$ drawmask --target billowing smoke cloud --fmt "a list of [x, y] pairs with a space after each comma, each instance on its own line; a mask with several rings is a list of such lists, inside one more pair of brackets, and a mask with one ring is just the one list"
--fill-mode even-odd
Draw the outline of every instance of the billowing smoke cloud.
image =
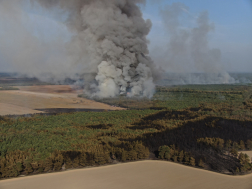
[[[127, 94], [130, 96], [143, 96], [150, 97], [153, 95], [155, 86], [153, 82], [158, 74], [154, 64], [148, 56], [148, 41], [146, 38], [150, 30], [152, 25], [150, 20], [143, 20], [141, 11], [138, 6], [139, 3], [144, 3], [144, 0], [42, 0], [31, 0], [34, 5], [38, 4], [47, 10], [55, 11], [55, 9], [60, 9], [64, 16], [66, 16], [65, 23], [67, 27], [72, 33], [71, 39], [66, 42], [61, 36], [47, 43], [40, 40], [22, 27], [23, 20], [19, 20], [22, 13], [19, 0], [7, 1], [2, 0], [0, 3], [0, 10], [8, 8], [16, 9], [19, 11], [11, 12], [2, 12], [0, 16], [8, 14], [11, 15], [20, 14], [16, 18], [8, 19], [9, 23], [12, 21], [20, 25], [20, 31], [15, 31], [19, 36], [12, 35], [16, 41], [8, 50], [1, 45], [0, 49], [2, 53], [12, 53], [9, 57], [14, 66], [18, 66], [19, 70], [39, 78], [44, 71], [50, 73], [55, 80], [67, 77], [75, 77], [77, 73], [94, 73], [86, 82], [85, 91], [92, 96], [105, 97], [113, 97], [120, 94]], [[8, 40], [1, 44], [11, 44]], [[91, 79], [96, 81], [90, 84]]]
[[[166, 47], [162, 49], [158, 48], [151, 54], [155, 62], [160, 62], [165, 69], [169, 72], [175, 72], [181, 74], [172, 74], [172, 78], [173, 76], [176, 83], [172, 83], [172, 79], [170, 84], [216, 84], [235, 83], [236, 81], [225, 71], [221, 65], [221, 51], [215, 48], [211, 49], [208, 44], [209, 38], [209, 34], [214, 31], [214, 24], [210, 23], [207, 11], [200, 13], [198, 17], [196, 17], [189, 12], [189, 8], [182, 3], [174, 3], [167, 6], [161, 10], [161, 15], [163, 19], [163, 23], [167, 34], [166, 40], [168, 41]], [[204, 74], [184, 74], [186, 73], [195, 72], [206, 73]]]

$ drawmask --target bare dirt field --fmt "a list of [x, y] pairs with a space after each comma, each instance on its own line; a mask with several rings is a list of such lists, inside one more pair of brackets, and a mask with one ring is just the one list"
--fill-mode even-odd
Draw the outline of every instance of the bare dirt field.
[[224, 175], [208, 171], [177, 164], [171, 162], [146, 160], [148, 161], [142, 161], [92, 168], [87, 168], [62, 172], [47, 174], [32, 176], [0, 181], [0, 189], [45, 189], [43, 188], [51, 189], [59, 188], [62, 189], [81, 189], [85, 188], [90, 189], [96, 189], [100, 188], [105, 189], [130, 189], [138, 189], [142, 188], [149, 189], [165, 189], [169, 188], [178, 189], [243, 189], [252, 189], [252, 175], [240, 176], [232, 176]]
[[71, 110], [79, 110], [84, 111], [85, 109], [108, 110], [120, 110], [123, 108], [116, 107], [112, 107], [108, 105], [90, 100], [76, 97], [83, 92], [80, 90], [76, 90], [72, 89], [70, 85], [46, 85], [44, 86], [28, 86], [16, 87], [21, 90], [10, 90], [0, 91], [0, 115], [18, 115], [40, 113], [52, 113], [49, 111], [53, 110], [57, 113], [61, 109], [65, 110], [65, 112], [69, 112]]

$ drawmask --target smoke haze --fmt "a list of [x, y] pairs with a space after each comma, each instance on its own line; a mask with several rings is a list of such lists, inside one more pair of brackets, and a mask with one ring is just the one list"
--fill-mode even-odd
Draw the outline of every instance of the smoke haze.
[[[144, 20], [139, 5], [144, 4], [145, 0], [19, 0], [0, 0], [0, 27], [4, 29], [0, 30], [0, 54], [13, 70], [31, 77], [36, 77], [44, 81], [60, 82], [67, 78], [78, 80], [83, 73], [87, 74], [84, 79], [85, 93], [93, 97], [112, 97], [122, 94], [129, 96], [140, 96], [151, 97], [155, 89], [155, 83], [159, 78], [161, 71], [155, 65], [149, 55], [147, 36], [151, 30], [152, 24], [150, 20]], [[179, 84], [210, 84], [233, 83], [239, 82], [226, 73], [221, 66], [221, 53], [219, 49], [210, 49], [208, 42], [209, 34], [214, 31], [214, 24], [210, 23], [207, 12], [202, 12], [197, 18], [191, 15], [188, 7], [181, 3], [174, 3], [162, 9], [161, 14], [165, 28], [167, 42], [165, 48], [161, 47], [151, 52], [151, 56], [156, 64], [171, 72], [184, 73], [195, 71], [205, 73], [205, 75], [184, 74], [183, 76], [173, 75], [174, 80]], [[59, 19], [50, 19], [51, 15], [44, 19], [45, 24], [51, 22], [59, 28], [52, 31], [48, 27], [48, 31], [54, 32], [54, 37], [49, 40], [44, 38], [41, 31], [35, 31], [30, 24], [36, 21], [24, 10], [28, 4], [36, 8], [43, 9], [46, 13], [51, 14]], [[173, 85], [173, 80], [168, 81]]]
[[[198, 17], [193, 16], [189, 11], [188, 7], [182, 3], [174, 3], [167, 6], [161, 10], [161, 14], [166, 32], [167, 36], [166, 38], [167, 42], [165, 48], [156, 48], [151, 54], [151, 55], [155, 62], [159, 62], [166, 71], [178, 73], [171, 75], [175, 78], [173, 83], [169, 78], [171, 82], [170, 84], [220, 84], [234, 83], [238, 82], [225, 71], [221, 65], [221, 51], [216, 48], [211, 49], [208, 44], [209, 38], [209, 34], [214, 31], [214, 24], [209, 22], [208, 11], [201, 12]], [[195, 72], [204, 73], [206, 74], [186, 74], [184, 73]]]
[[[138, 3], [145, 3], [141, 0], [57, 0], [53, 1], [49, 0], [30, 0], [35, 5], [39, 4], [45, 9], [53, 11], [58, 8], [67, 16], [65, 23], [67, 27], [72, 33], [71, 39], [67, 42], [59, 36], [48, 43], [45, 43], [29, 32], [23, 25], [25, 21], [30, 19], [25, 17], [21, 7], [22, 1], [17, 1], [0, 1], [1, 10], [9, 10], [7, 11], [1, 11], [2, 18], [8, 20], [8, 31], [14, 32], [7, 35], [12, 36], [13, 43], [3, 40], [1, 47], [1, 52], [13, 65], [20, 72], [43, 79], [41, 73], [50, 73], [55, 80], [67, 77], [73, 78], [78, 73], [94, 73], [92, 78], [86, 79], [85, 91], [92, 96], [105, 97], [113, 97], [120, 94], [127, 94], [130, 96], [142, 96], [151, 97], [154, 92], [155, 86], [153, 82], [158, 74], [152, 61], [148, 56], [148, 41], [146, 38], [152, 26], [151, 21], [143, 19]], [[95, 79], [96, 82], [89, 84], [90, 81]], [[14, 30], [18, 27], [19, 31]], [[8, 49], [5, 45], [9, 45]]]

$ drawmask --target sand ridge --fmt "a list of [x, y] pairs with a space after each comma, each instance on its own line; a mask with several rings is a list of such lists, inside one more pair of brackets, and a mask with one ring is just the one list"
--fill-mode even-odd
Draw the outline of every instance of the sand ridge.
[[127, 188], [136, 189], [144, 188], [147, 189], [165, 189], [169, 188], [182, 189], [198, 189], [196, 188], [205, 189], [252, 189], [252, 174], [243, 176], [230, 176], [190, 167], [166, 161], [148, 160], [143, 161], [134, 162], [91, 168], [86, 168], [55, 173], [46, 174], [31, 176], [0, 181], [0, 189], [34, 189], [32, 188], [40, 189], [44, 188], [51, 189], [59, 188], [62, 189], [96, 189], [100, 188], [105, 189], [129, 189]]

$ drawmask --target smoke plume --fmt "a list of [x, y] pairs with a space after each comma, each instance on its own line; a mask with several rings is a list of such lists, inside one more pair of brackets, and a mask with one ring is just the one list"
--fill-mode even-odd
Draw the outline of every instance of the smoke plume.
[[[16, 0], [10, 1], [0, 0], [0, 9], [6, 11], [0, 13], [0, 16], [12, 15], [13, 19], [8, 17], [9, 27], [8, 31], [12, 31], [14, 40], [12, 44], [9, 48], [3, 47], [10, 42], [1, 40], [2, 44], [0, 48], [0, 52], [4, 54], [13, 62], [13, 66], [18, 67], [21, 72], [40, 78], [42, 78], [43, 73], [49, 72], [54, 80], [59, 80], [68, 77], [72, 78], [77, 77], [75, 73], [93, 73], [89, 78], [85, 78], [85, 92], [92, 96], [105, 97], [113, 97], [120, 94], [126, 94], [129, 96], [143, 96], [150, 97], [153, 95], [155, 86], [154, 81], [158, 74], [154, 64], [148, 55], [148, 41], [146, 38], [151, 28], [152, 24], [150, 20], [144, 20], [140, 9], [138, 5], [145, 0], [31, 0], [31, 3], [35, 6], [39, 5], [45, 9], [52, 11], [59, 10], [59, 16], [66, 16], [64, 23], [72, 35], [70, 40], [66, 41], [59, 34], [58, 38], [46, 43], [32, 34], [22, 26], [26, 18], [21, 10], [22, 1]], [[11, 26], [16, 26], [16, 22], [19, 26], [20, 31], [15, 31], [16, 37]], [[10, 9], [15, 9], [11, 13]]]
[[[174, 72], [179, 74], [172, 74], [177, 85], [179, 83], [184, 84], [218, 84], [235, 83], [236, 81], [225, 71], [221, 65], [221, 53], [220, 49], [209, 47], [209, 35], [213, 32], [215, 28], [214, 24], [209, 21], [208, 12], [206, 11], [202, 12], [196, 17], [190, 13], [188, 7], [182, 3], [174, 3], [167, 6], [161, 10], [161, 14], [165, 31], [167, 36], [166, 38], [167, 42], [165, 48], [162, 49], [158, 48], [154, 51], [151, 54], [155, 62], [160, 62], [164, 68], [170, 72]], [[204, 74], [187, 74], [195, 71], [199, 73], [206, 73]], [[169, 79], [171, 82], [172, 85], [172, 80]]]

